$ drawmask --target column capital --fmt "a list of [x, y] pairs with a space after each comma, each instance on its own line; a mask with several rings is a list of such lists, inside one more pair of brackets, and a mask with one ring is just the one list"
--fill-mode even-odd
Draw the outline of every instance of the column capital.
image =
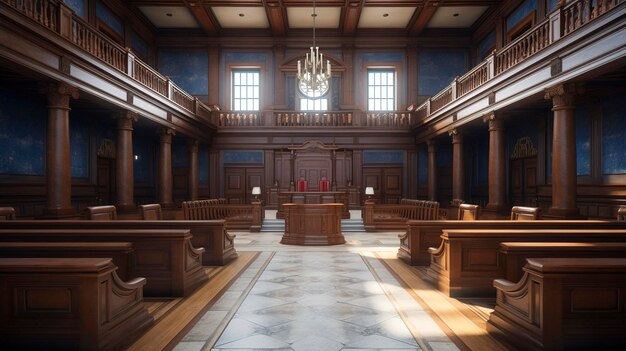
[[172, 136], [175, 135], [175, 130], [171, 128], [162, 128], [157, 131], [157, 133], [160, 138], [160, 142], [163, 143], [172, 143]]
[[77, 99], [79, 98], [79, 90], [71, 85], [64, 83], [51, 83], [40, 89], [40, 92], [47, 95], [47, 99], [48, 107], [51, 108], [69, 109], [69, 104], [70, 98]]
[[489, 130], [489, 131], [502, 130], [504, 129], [504, 125], [503, 121], [502, 116], [498, 115], [495, 111], [492, 111], [483, 116], [483, 122], [488, 122]]
[[455, 128], [451, 130], [447, 133], [452, 137], [452, 142], [453, 144], [457, 143], [461, 143], [463, 139], [463, 135], [461, 134], [457, 128]]
[[553, 104], [553, 112], [555, 109], [574, 108], [574, 99], [576, 95], [583, 93], [584, 90], [582, 84], [560, 84], [555, 86], [550, 87], [545, 90], [544, 98], [547, 100], [552, 100]]
[[112, 113], [112, 117], [117, 120], [117, 130], [128, 130], [133, 131], [133, 123], [138, 120], [138, 114], [134, 112], [130, 111], [117, 111]]

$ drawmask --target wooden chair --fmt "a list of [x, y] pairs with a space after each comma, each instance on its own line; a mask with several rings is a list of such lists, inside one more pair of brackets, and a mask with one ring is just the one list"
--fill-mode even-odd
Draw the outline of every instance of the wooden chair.
[[541, 218], [541, 208], [532, 207], [514, 206], [511, 211], [511, 220], [537, 220]]
[[15, 209], [12, 207], [0, 207], [0, 220], [15, 220], [16, 218], [15, 213]]
[[626, 206], [620, 206], [620, 207], [617, 212], [617, 221], [626, 221]]
[[101, 206], [88, 207], [86, 210], [87, 219], [92, 220], [116, 220], [117, 218], [116, 210], [115, 206], [111, 205]]
[[148, 204], [144, 205], [140, 205], [138, 206], [140, 217], [140, 219], [145, 220], [161, 220], [162, 218], [161, 205], [159, 204]]
[[461, 204], [459, 205], [458, 214], [458, 220], [478, 220], [479, 216], [480, 208], [480, 206], [471, 204]]

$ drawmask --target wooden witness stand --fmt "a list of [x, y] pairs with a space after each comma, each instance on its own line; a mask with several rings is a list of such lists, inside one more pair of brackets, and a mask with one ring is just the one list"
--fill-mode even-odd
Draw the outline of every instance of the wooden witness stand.
[[281, 241], [282, 244], [301, 245], [337, 245], [345, 243], [345, 239], [341, 231], [341, 217], [343, 204], [339, 203], [319, 204], [300, 204], [288, 203], [283, 205], [285, 213], [285, 231]]

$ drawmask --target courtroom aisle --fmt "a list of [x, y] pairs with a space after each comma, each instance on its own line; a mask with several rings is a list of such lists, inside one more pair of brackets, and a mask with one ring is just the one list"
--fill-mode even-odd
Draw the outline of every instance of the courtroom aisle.
[[[286, 246], [277, 244], [281, 234], [263, 234], [239, 232], [236, 244], [239, 250], [258, 250], [263, 251], [257, 259], [194, 326], [176, 347], [175, 351], [200, 350], [239, 350], [243, 349], [288, 350], [361, 350], [366, 349], [423, 350], [457, 350], [456, 346], [406, 290], [371, 252], [376, 244], [375, 251], [397, 249], [397, 233], [356, 233], [345, 237], [350, 244], [325, 247]], [[392, 237], [395, 244], [387, 243]]]

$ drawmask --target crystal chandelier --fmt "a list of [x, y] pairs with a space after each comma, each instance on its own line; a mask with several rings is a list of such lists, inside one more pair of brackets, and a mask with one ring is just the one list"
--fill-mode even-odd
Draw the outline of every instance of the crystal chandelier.
[[331, 76], [331, 66], [330, 61], [326, 60], [326, 64], [324, 64], [323, 54], [319, 54], [319, 47], [316, 46], [316, 38], [315, 34], [316, 26], [316, 10], [315, 1], [313, 1], [313, 45], [310, 49], [310, 53], [307, 53], [303, 65], [299, 59], [298, 62], [298, 72], [297, 76], [298, 80], [298, 89], [304, 96], [315, 99], [323, 96], [328, 93], [330, 85], [328, 80]]

